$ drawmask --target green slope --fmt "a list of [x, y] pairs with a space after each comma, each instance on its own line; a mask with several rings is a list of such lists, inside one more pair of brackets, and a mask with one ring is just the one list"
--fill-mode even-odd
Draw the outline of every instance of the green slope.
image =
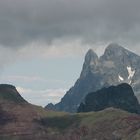
[[101, 111], [95, 112], [83, 113], [79, 113], [71, 114], [63, 112], [58, 112], [42, 109], [44, 108], [36, 106], [28, 103], [23, 99], [17, 91], [15, 87], [8, 85], [0, 85], [0, 140], [140, 140], [140, 115], [130, 113], [118, 109], [110, 108]]
[[18, 92], [14, 86], [5, 84], [0, 84], [0, 101], [7, 101], [19, 103], [25, 103], [25, 101], [27, 104], [27, 101], [24, 100], [24, 99]]

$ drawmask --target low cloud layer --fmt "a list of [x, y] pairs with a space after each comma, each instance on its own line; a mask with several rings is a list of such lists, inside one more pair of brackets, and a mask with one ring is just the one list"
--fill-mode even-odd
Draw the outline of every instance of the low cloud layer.
[[4, 46], [15, 47], [24, 46], [24, 45], [37, 40], [42, 41], [51, 42], [56, 39], [60, 39], [64, 40], [67, 38], [76, 38], [81, 39], [85, 42], [91, 42], [95, 43], [102, 42], [119, 42], [128, 43], [134, 44], [139, 44], [140, 28], [140, 7], [139, 9], [140, 1], [138, 0], [105, 0], [44, 0], [23, 0], [25, 1], [17, 0], [0, 0], [0, 43]]
[[0, 67], [8, 63], [15, 62], [15, 60], [19, 60], [24, 57], [24, 58], [41, 57], [39, 56], [51, 57], [68, 56], [80, 54], [80, 55], [86, 52], [88, 48], [92, 48], [100, 54], [104, 51], [101, 49], [111, 42], [115, 42], [136, 52], [140, 54], [140, 48], [139, 50], [140, 42], [139, 38], [140, 34], [140, 7], [139, 9], [140, 1], [138, 0], [99, 0], [34, 0], [0, 0], [0, 51], [1, 49], [0, 58]]

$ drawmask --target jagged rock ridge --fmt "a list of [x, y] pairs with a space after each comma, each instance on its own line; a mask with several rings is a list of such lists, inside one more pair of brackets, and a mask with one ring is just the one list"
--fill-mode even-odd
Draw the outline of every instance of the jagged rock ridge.
[[84, 99], [85, 97], [88, 93], [96, 91], [104, 87], [108, 87], [112, 85], [117, 85], [121, 83], [127, 83], [131, 85], [132, 86], [136, 96], [139, 98], [140, 88], [140, 56], [124, 48], [117, 44], [112, 43], [105, 50], [104, 54], [100, 57], [98, 57], [96, 53], [92, 50], [90, 49], [87, 53], [85, 57], [85, 61], [83, 67], [80, 77], [76, 82], [74, 86], [69, 90], [59, 103], [53, 106], [53, 109], [63, 111], [72, 112], [76, 112], [77, 109], [79, 105]]

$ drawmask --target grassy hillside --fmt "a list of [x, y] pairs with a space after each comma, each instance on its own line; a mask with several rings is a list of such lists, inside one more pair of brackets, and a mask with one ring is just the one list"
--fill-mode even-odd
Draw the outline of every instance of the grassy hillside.
[[8, 101], [18, 103], [26, 103], [28, 102], [24, 100], [24, 99], [18, 92], [14, 86], [5, 84], [0, 84], [0, 99], [1, 103], [3, 101]]
[[[2, 136], [2, 131], [0, 131], [0, 139], [3, 140], [28, 140], [32, 139], [37, 140], [72, 140], [123, 140], [139, 140], [140, 138], [140, 116], [116, 109], [111, 108], [98, 112], [82, 113], [76, 114], [60, 113], [62, 112], [45, 111], [43, 108], [31, 105], [30, 107], [25, 106], [23, 110], [20, 106], [16, 107], [15, 111], [19, 111], [13, 114], [16, 116], [16, 123], [11, 121], [6, 123], [8, 124], [4, 124], [4, 128], [7, 128], [7, 134], [3, 135]], [[21, 111], [17, 110], [21, 108]], [[14, 132], [13, 129], [13, 124], [14, 126]], [[11, 115], [12, 110], [11, 112], [9, 112]], [[21, 116], [21, 112], [23, 113]], [[23, 128], [20, 127], [22, 126]]]
[[[62, 139], [75, 140], [91, 140], [95, 139], [104, 140], [139, 140], [140, 138], [140, 124], [139, 126], [140, 120], [140, 116], [123, 111], [111, 108], [106, 110], [98, 112], [85, 113], [75, 114], [65, 114], [61, 116], [50, 116], [46, 117], [41, 120], [42, 125], [43, 125], [48, 128], [49, 133], [57, 140]], [[59, 133], [59, 137], [58, 139], [58, 135]]]
[[96, 112], [84, 113], [79, 113], [71, 114], [63, 112], [57, 112], [43, 109], [43, 108], [38, 106], [32, 105], [26, 102], [20, 95], [13, 86], [7, 85], [1, 85], [0, 88], [0, 140], [140, 140], [140, 116], [135, 114], [130, 113], [117, 109], [109, 108], [105, 110]]

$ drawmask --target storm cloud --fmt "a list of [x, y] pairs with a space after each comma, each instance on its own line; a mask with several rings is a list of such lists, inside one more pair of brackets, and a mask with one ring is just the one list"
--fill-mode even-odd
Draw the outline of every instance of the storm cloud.
[[126, 44], [130, 44], [136, 47], [140, 43], [139, 39], [140, 33], [140, 1], [138, 0], [76, 0], [0, 0], [0, 45], [7, 47], [18, 47], [23, 46], [32, 42], [39, 41], [50, 43], [57, 39], [63, 40], [68, 39], [80, 39], [84, 42], [91, 43], [97, 43], [102, 42], [106, 43], [111, 42], [117, 42]]

